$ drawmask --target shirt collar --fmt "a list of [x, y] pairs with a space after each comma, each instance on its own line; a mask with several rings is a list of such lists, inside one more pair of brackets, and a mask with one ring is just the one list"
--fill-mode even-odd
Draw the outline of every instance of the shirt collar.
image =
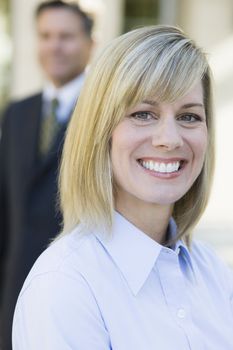
[[[193, 280], [194, 279], [195, 279], [194, 273], [194, 269], [190, 251], [186, 244], [185, 243], [182, 239], [178, 239], [172, 248], [179, 256], [182, 261], [181, 264], [183, 263], [183, 265], [186, 271], [186, 274], [189, 275], [191, 274], [190, 278]], [[177, 234], [177, 226], [175, 221], [172, 217], [170, 220], [169, 227], [170, 231], [169, 233], [171, 238], [175, 238], [175, 237]], [[185, 263], [185, 267], [184, 265]]]
[[47, 82], [43, 91], [43, 96], [46, 100], [50, 100], [56, 97], [60, 100], [66, 100], [66, 99], [74, 101], [80, 93], [81, 89], [82, 86], [84, 81], [85, 75], [83, 72], [82, 74], [75, 78], [71, 81], [59, 88], [55, 87], [51, 82]]
[[50, 82], [47, 83], [43, 91], [43, 98], [45, 101], [49, 101], [53, 99], [53, 98], [57, 98], [59, 101], [59, 110], [58, 112], [61, 117], [60, 119], [66, 119], [68, 112], [72, 111], [74, 107], [81, 90], [85, 77], [85, 73], [83, 73], [77, 77], [63, 86], [59, 88], [57, 88]]
[[[123, 217], [119, 213], [115, 212], [111, 238], [106, 238], [99, 234], [96, 236], [108, 252], [122, 273], [133, 293], [136, 295], [144, 284], [156, 262], [161, 251], [164, 247], [149, 237]], [[177, 241], [173, 249], [177, 254], [182, 253], [187, 254], [190, 261], [191, 262], [188, 250], [182, 241]], [[169, 223], [169, 235], [176, 236], [176, 224], [172, 218]]]
[[[176, 241], [171, 248], [178, 254], [180, 254], [190, 266], [193, 271], [192, 259], [191, 258], [190, 252], [187, 246], [182, 239], [180, 239]], [[177, 226], [175, 221], [172, 217], [169, 222], [168, 233], [168, 237], [174, 240], [177, 234]]]

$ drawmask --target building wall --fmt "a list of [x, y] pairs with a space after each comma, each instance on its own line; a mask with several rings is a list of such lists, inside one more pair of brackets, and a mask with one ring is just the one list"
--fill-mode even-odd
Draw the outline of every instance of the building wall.
[[186, 32], [202, 46], [205, 48], [209, 48], [214, 46], [218, 44], [233, 32], [233, 0], [178, 0], [179, 9], [177, 13], [177, 21]]
[[38, 89], [41, 83], [41, 74], [37, 62], [36, 53], [35, 30], [33, 14], [34, 13], [34, 9], [38, 1], [36, 0], [12, 0], [11, 9], [11, 19], [13, 47], [12, 68], [11, 96], [17, 98], [23, 96], [29, 92]]

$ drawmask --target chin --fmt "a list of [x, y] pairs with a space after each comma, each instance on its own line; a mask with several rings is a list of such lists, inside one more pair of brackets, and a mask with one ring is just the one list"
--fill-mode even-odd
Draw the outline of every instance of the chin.
[[164, 193], [160, 195], [151, 196], [151, 195], [147, 197], [147, 200], [144, 200], [150, 203], [161, 205], [173, 205], [185, 195], [185, 193], [181, 192], [183, 193], [169, 194], [167, 192], [165, 196]]
[[55, 75], [51, 75], [51, 79], [53, 83], [57, 86], [61, 86], [65, 84], [71, 80], [68, 76], [68, 79], [67, 76]]

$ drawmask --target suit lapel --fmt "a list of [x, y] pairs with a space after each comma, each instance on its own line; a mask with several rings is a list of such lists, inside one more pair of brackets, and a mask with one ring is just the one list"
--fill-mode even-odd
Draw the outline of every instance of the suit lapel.
[[[35, 177], [35, 181], [40, 178], [43, 174], [45, 172], [55, 163], [56, 163], [56, 167], [58, 166], [60, 159], [64, 142], [65, 134], [70, 117], [73, 111], [73, 107], [67, 119], [67, 122], [62, 124], [60, 130], [59, 130], [56, 138], [51, 148], [51, 149], [45, 157], [41, 159], [37, 158], [38, 160], [36, 170]], [[37, 135], [36, 139], [37, 139], [36, 151], [36, 155], [38, 158], [38, 143], [39, 133], [37, 130]], [[39, 119], [41, 119], [40, 116]]]
[[24, 169], [30, 174], [34, 172], [37, 154], [37, 143], [40, 124], [40, 120], [42, 108], [42, 95], [40, 94], [34, 97], [29, 105], [22, 112], [24, 115], [23, 123], [27, 126], [22, 128], [22, 148], [24, 145], [23, 156], [25, 165]]
[[40, 178], [43, 174], [43, 173], [47, 171], [48, 168], [52, 167], [53, 164], [59, 162], [60, 156], [61, 156], [64, 139], [67, 124], [64, 124], [59, 131], [55, 141], [54, 142], [51, 149], [45, 157], [41, 159], [38, 163], [36, 174], [36, 179]]

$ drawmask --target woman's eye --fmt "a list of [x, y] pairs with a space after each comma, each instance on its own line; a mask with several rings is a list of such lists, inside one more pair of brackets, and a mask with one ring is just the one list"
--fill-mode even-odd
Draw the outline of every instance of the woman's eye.
[[130, 117], [140, 121], [146, 121], [154, 119], [154, 117], [152, 113], [148, 112], [134, 112], [136, 113], [132, 113], [130, 116]]
[[195, 114], [184, 114], [180, 115], [177, 119], [180, 121], [183, 121], [188, 123], [192, 123], [200, 121], [202, 121], [202, 118], [199, 116]]

